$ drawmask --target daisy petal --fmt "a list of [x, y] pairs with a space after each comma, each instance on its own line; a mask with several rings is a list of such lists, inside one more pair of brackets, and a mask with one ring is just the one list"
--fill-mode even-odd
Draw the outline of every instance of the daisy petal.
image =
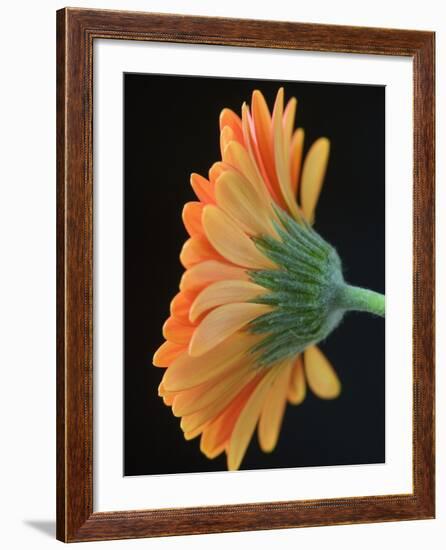
[[272, 311], [272, 307], [264, 304], [248, 303], [232, 303], [218, 307], [210, 312], [201, 322], [195, 330], [189, 344], [189, 354], [193, 357], [198, 357], [210, 350], [255, 319], [260, 316]]
[[[215, 399], [205, 407], [189, 415], [183, 416], [180, 424], [183, 431], [188, 431], [193, 430], [208, 423], [218, 416], [230, 404], [234, 397], [234, 387], [233, 391], [229, 391], [217, 395]], [[256, 376], [255, 372], [252, 370], [245, 374], [245, 381], [238, 383], [242, 385], [249, 382], [251, 380]]]
[[229, 126], [233, 132], [235, 139], [239, 142], [243, 144], [243, 136], [242, 125], [241, 120], [237, 114], [230, 109], [226, 108], [221, 111], [219, 120], [220, 130], [222, 130], [225, 126]]
[[196, 195], [200, 201], [206, 204], [210, 204], [215, 203], [213, 188], [210, 182], [205, 178], [199, 174], [193, 173], [190, 179], [192, 187]]
[[173, 405], [173, 413], [177, 416], [183, 416], [192, 414], [210, 405], [220, 397], [229, 393], [234, 396], [242, 385], [244, 380], [252, 367], [250, 361], [244, 361], [246, 362], [235, 369], [224, 372], [219, 376], [212, 379], [205, 383], [187, 390], [180, 392], [175, 399]]
[[313, 143], [307, 154], [302, 168], [301, 189], [301, 203], [304, 215], [309, 222], [313, 223], [315, 210], [322, 186], [327, 166], [330, 147], [330, 141], [326, 138], [320, 138]]
[[180, 282], [180, 290], [197, 292], [212, 282], [229, 279], [232, 280], [243, 280], [248, 281], [249, 277], [245, 269], [222, 262], [213, 260], [209, 260], [196, 265], [189, 269], [184, 273]]
[[244, 179], [242, 175], [233, 171], [227, 171], [219, 177], [215, 190], [217, 205], [229, 215], [250, 235], [259, 235], [266, 234], [275, 236], [276, 232], [272, 224], [271, 215], [271, 208], [268, 208], [248, 181]]
[[276, 266], [270, 260], [259, 251], [253, 242], [238, 226], [231, 218], [220, 209], [212, 205], [207, 205], [203, 211], [202, 221], [205, 233], [213, 247], [225, 258], [236, 265], [254, 269], [273, 268]]
[[204, 206], [204, 204], [196, 201], [192, 201], [185, 204], [182, 214], [182, 218], [186, 229], [190, 236], [198, 235], [199, 234], [203, 234], [203, 228], [201, 222], [201, 217]]
[[249, 398], [240, 415], [235, 425], [229, 443], [227, 461], [229, 470], [238, 470], [245, 454], [255, 428], [266, 397], [272, 382], [276, 374], [275, 369], [270, 369], [264, 374], [261, 372], [258, 385]]
[[[216, 183], [219, 177], [225, 172], [232, 169], [232, 168], [228, 163], [219, 161], [214, 163], [209, 170], [209, 179], [211, 183], [215, 186]], [[232, 141], [229, 143], [233, 143]]]
[[195, 322], [204, 312], [221, 305], [237, 302], [246, 302], [251, 301], [267, 292], [265, 288], [259, 285], [246, 281], [225, 280], [213, 283], [207, 287], [197, 296], [189, 310], [189, 317], [191, 322]]
[[283, 88], [280, 88], [276, 100], [273, 116], [274, 146], [274, 153], [276, 172], [281, 193], [289, 210], [296, 219], [300, 218], [297, 206], [296, 200], [292, 193], [289, 164], [289, 145], [285, 145], [283, 131]]
[[245, 357], [249, 349], [259, 341], [259, 338], [241, 332], [235, 334], [205, 354], [200, 357], [191, 357], [187, 354], [181, 355], [171, 364], [164, 374], [163, 379], [163, 383], [167, 390], [172, 391], [178, 391], [188, 389], [201, 384], [221, 375], [224, 371], [228, 372], [239, 365], [241, 360]]
[[323, 399], [332, 399], [339, 396], [341, 389], [341, 384], [333, 368], [325, 356], [317, 346], [313, 346], [306, 349], [304, 353], [305, 374], [309, 385], [314, 394]]
[[197, 293], [191, 292], [180, 292], [171, 300], [170, 308], [171, 316], [174, 317], [181, 322], [186, 325], [190, 325], [189, 316], [189, 311], [191, 306], [197, 295]]
[[252, 95], [252, 114], [255, 131], [256, 140], [262, 161], [269, 178], [272, 183], [276, 181], [274, 157], [273, 152], [271, 128], [272, 130], [272, 122], [269, 110], [263, 95], [260, 91], [255, 90]]
[[223, 128], [220, 133], [220, 149], [222, 157], [223, 158], [224, 151], [227, 145], [230, 141], [235, 141], [235, 138], [233, 130], [228, 126], [223, 127]]
[[293, 196], [296, 197], [300, 172], [302, 161], [303, 148], [304, 140], [304, 131], [301, 127], [294, 132], [290, 147], [290, 173]]
[[225, 148], [223, 158], [226, 165], [234, 168], [245, 177], [257, 192], [261, 199], [266, 205], [270, 205], [271, 197], [263, 179], [245, 148], [235, 141], [231, 141]]
[[293, 130], [297, 105], [297, 100], [293, 96], [289, 101], [285, 109], [283, 117], [284, 141], [285, 148], [289, 149], [291, 141]]
[[209, 458], [213, 458], [222, 452], [230, 437], [238, 417], [245, 404], [257, 385], [259, 380], [259, 374], [253, 379], [244, 385], [243, 389], [239, 392], [225, 410], [204, 429], [199, 449]]
[[172, 342], [166, 341], [158, 348], [153, 357], [153, 366], [160, 367], [164, 368], [169, 366], [176, 358], [187, 350], [187, 346], [180, 344], [176, 344]]
[[281, 368], [280, 374], [278, 374], [267, 394], [260, 417], [258, 429], [258, 437], [261, 449], [265, 452], [269, 452], [273, 451], [277, 443], [278, 438], [287, 402], [287, 394], [289, 386], [292, 363], [290, 360], [283, 366], [277, 366], [273, 368]]
[[163, 398], [164, 405], [171, 406], [176, 395], [177, 395], [176, 392], [170, 392], [166, 390], [162, 382], [161, 383], [158, 388], [158, 395]]
[[194, 265], [207, 260], [218, 260], [223, 258], [219, 255], [211, 245], [205, 235], [197, 235], [192, 237], [185, 242], [180, 253], [180, 260], [183, 266], [186, 268], [192, 267]]
[[165, 339], [178, 344], [189, 344], [190, 339], [195, 329], [195, 327], [191, 325], [187, 325], [182, 323], [177, 319], [171, 316], [167, 320], [164, 324], [162, 332]]
[[306, 392], [306, 385], [303, 366], [303, 361], [300, 355], [295, 361], [292, 370], [291, 374], [289, 387], [288, 392], [288, 399], [291, 404], [296, 405], [302, 403], [305, 398]]

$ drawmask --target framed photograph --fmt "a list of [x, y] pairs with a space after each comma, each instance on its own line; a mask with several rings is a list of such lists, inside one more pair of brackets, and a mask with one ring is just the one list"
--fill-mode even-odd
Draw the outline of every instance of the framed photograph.
[[429, 32], [64, 8], [57, 12], [58, 343], [57, 356], [57, 538], [66, 542], [433, 518], [435, 506], [434, 455], [434, 33]]

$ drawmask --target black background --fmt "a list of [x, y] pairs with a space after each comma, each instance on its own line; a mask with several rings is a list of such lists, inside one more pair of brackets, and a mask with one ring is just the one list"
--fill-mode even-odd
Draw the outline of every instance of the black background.
[[[249, 102], [253, 89], [261, 89], [271, 109], [279, 86], [284, 85], [286, 99], [295, 96], [298, 100], [296, 125], [305, 129], [305, 152], [316, 137], [327, 136], [332, 144], [327, 174], [317, 210], [315, 227], [324, 238], [336, 247], [343, 262], [345, 279], [352, 284], [384, 292], [385, 224], [384, 137], [385, 87], [311, 83], [132, 74], [125, 74], [124, 141], [125, 146], [124, 201], [125, 232], [124, 269], [125, 346], [124, 359], [125, 428], [124, 439], [124, 474], [132, 475], [226, 470], [225, 454], [211, 461], [199, 452], [199, 439], [185, 441], [177, 419], [156, 394], [164, 369], [152, 367], [151, 357], [162, 341], [161, 328], [169, 313], [169, 303], [176, 293], [183, 269], [179, 261], [179, 253], [187, 235], [181, 220], [181, 212], [185, 201], [196, 200], [189, 183], [190, 172], [197, 172], [205, 176], [213, 162], [220, 159], [218, 118], [223, 107], [229, 107], [239, 114], [243, 100]], [[270, 454], [262, 453], [254, 436], [242, 465], [242, 469], [374, 463], [385, 462], [385, 413], [384, 320], [365, 314], [351, 312], [321, 346], [337, 371], [342, 383], [342, 395], [334, 401], [320, 400], [309, 393], [301, 406], [288, 406], [277, 448]]]

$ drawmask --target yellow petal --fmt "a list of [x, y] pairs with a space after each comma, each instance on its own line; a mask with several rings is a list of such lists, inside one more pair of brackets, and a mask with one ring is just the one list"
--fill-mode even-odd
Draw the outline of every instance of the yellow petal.
[[261, 449], [265, 452], [271, 452], [276, 446], [279, 435], [286, 406], [292, 363], [289, 359], [284, 365], [277, 366], [272, 368], [280, 369], [280, 372], [273, 382], [267, 394], [260, 417], [258, 429], [258, 436]]
[[229, 444], [227, 460], [229, 470], [238, 470], [245, 454], [254, 431], [267, 394], [276, 373], [273, 369], [269, 369], [260, 381], [258, 385], [249, 398], [240, 415], [234, 427]]
[[254, 269], [274, 268], [276, 266], [270, 260], [259, 251], [253, 242], [232, 219], [218, 207], [211, 205], [207, 205], [203, 211], [202, 221], [205, 233], [213, 247], [225, 258], [236, 265]]
[[280, 206], [285, 207], [282, 198], [276, 192], [276, 186], [271, 182], [264, 164], [255, 133], [254, 123], [249, 112], [249, 107], [244, 103], [242, 106], [242, 126], [246, 149], [262, 184], [265, 188], [269, 196], [267, 200], [271, 200]]
[[187, 346], [180, 344], [176, 344], [172, 342], [166, 341], [158, 348], [153, 357], [153, 366], [160, 367], [164, 368], [169, 366], [178, 356], [187, 351]]
[[295, 405], [302, 403], [305, 398], [306, 392], [306, 385], [304, 373], [302, 357], [300, 355], [296, 360], [293, 366], [291, 374], [289, 387], [288, 392], [288, 398], [289, 402]]
[[290, 173], [293, 196], [296, 197], [297, 193], [299, 177], [302, 161], [303, 148], [304, 140], [304, 131], [301, 127], [294, 132], [290, 148]]
[[313, 143], [307, 154], [303, 165], [301, 183], [301, 204], [304, 215], [309, 222], [313, 223], [315, 210], [325, 176], [328, 161], [330, 146], [330, 141], [326, 138], [320, 138]]
[[211, 183], [215, 185], [217, 180], [225, 171], [230, 170], [232, 169], [230, 165], [224, 162], [219, 161], [214, 163], [209, 170], [209, 179]]
[[193, 236], [199, 234], [203, 234], [203, 230], [201, 222], [201, 218], [202, 212], [204, 206], [202, 202], [192, 201], [185, 204], [182, 214], [183, 223], [190, 236]]
[[313, 346], [305, 349], [304, 356], [305, 372], [309, 387], [318, 397], [325, 399], [332, 399], [337, 397], [340, 393], [341, 389], [341, 385], [336, 373], [331, 365], [325, 356], [317, 346]]
[[195, 322], [202, 314], [210, 309], [229, 303], [239, 302], [246, 302], [251, 300], [266, 293], [268, 291], [263, 287], [247, 281], [226, 280], [213, 283], [204, 289], [195, 299], [189, 311], [189, 317], [191, 322]]
[[188, 441], [193, 439], [200, 435], [202, 433], [203, 427], [204, 426], [201, 426], [197, 429], [188, 431], [183, 433], [184, 437], [184, 439]]
[[[183, 431], [190, 431], [202, 426], [216, 418], [231, 402], [233, 400], [237, 390], [236, 388], [232, 388], [232, 390], [218, 395], [214, 400], [205, 407], [192, 414], [188, 415], [182, 417], [180, 425]], [[244, 384], [250, 381], [256, 376], [256, 372], [253, 370], [245, 374]]]
[[260, 91], [255, 90], [252, 95], [252, 114], [258, 148], [265, 169], [271, 181], [274, 180], [274, 159], [273, 152], [272, 135], [271, 131], [272, 127], [272, 123], [270, 113], [264, 97]]
[[218, 307], [210, 312], [201, 322], [195, 330], [189, 344], [189, 354], [193, 357], [199, 357], [207, 352], [236, 332], [258, 317], [271, 311], [273, 307], [264, 304], [248, 303], [232, 303]]
[[185, 268], [189, 268], [198, 263], [209, 260], [218, 260], [223, 258], [219, 255], [211, 245], [205, 235], [195, 235], [186, 241], [183, 246], [180, 255], [180, 261]]
[[235, 138], [233, 130], [228, 126], [224, 126], [221, 131], [220, 134], [220, 147], [222, 158], [223, 158], [224, 151], [228, 143], [235, 140]]
[[164, 405], [171, 406], [176, 395], [176, 392], [170, 392], [166, 390], [162, 382], [161, 383], [158, 388], [158, 395], [163, 398]]
[[174, 401], [172, 410], [175, 416], [181, 416], [190, 415], [208, 406], [221, 397], [229, 393], [233, 396], [237, 394], [248, 372], [253, 367], [248, 360], [235, 369], [232, 369], [200, 385], [181, 392], [177, 396]]
[[199, 291], [212, 282], [229, 279], [232, 280], [249, 280], [249, 277], [245, 269], [222, 262], [213, 260], [209, 260], [196, 265], [189, 269], [184, 273], [180, 282], [180, 289], [186, 291]]
[[213, 419], [204, 429], [200, 445], [200, 449], [208, 458], [212, 458], [218, 455], [225, 447], [230, 437], [236, 422], [242, 410], [250, 396], [256, 387], [262, 375], [257, 374], [254, 378], [244, 385], [231, 402], [217, 418]]
[[283, 117], [284, 137], [284, 144], [286, 149], [289, 149], [291, 142], [297, 105], [297, 100], [293, 96], [289, 101], [285, 109]]
[[225, 164], [234, 168], [245, 177], [257, 192], [262, 201], [268, 206], [270, 204], [271, 198], [264, 181], [255, 163], [246, 149], [236, 141], [231, 141], [226, 146], [223, 157]]
[[238, 115], [230, 109], [226, 108], [221, 111], [219, 120], [220, 130], [222, 130], [225, 126], [229, 126], [232, 130], [236, 140], [243, 144], [243, 134], [241, 121]]
[[250, 235], [260, 235], [267, 234], [273, 236], [277, 235], [272, 223], [270, 208], [266, 206], [256, 191], [242, 175], [234, 171], [227, 171], [220, 176], [216, 184], [215, 193], [217, 205], [233, 219], [236, 221], [243, 230]]
[[299, 216], [296, 200], [292, 192], [289, 163], [289, 145], [285, 146], [284, 140], [283, 121], [283, 88], [280, 88], [276, 100], [273, 117], [274, 141], [274, 154], [276, 171], [279, 184], [282, 195], [292, 215], [298, 220]]
[[170, 391], [178, 391], [187, 389], [201, 384], [213, 378], [220, 376], [222, 373], [238, 366], [240, 362], [248, 352], [248, 350], [258, 342], [259, 337], [240, 332], [235, 334], [207, 353], [199, 357], [191, 357], [187, 354], [179, 356], [169, 367], [166, 371], [163, 377], [163, 385]]

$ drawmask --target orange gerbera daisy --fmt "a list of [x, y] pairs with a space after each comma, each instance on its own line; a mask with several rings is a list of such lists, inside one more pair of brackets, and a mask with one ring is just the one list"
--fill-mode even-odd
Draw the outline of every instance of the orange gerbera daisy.
[[296, 405], [304, 401], [307, 386], [320, 398], [331, 399], [339, 395], [342, 386], [332, 366], [316, 345], [339, 324], [346, 310], [356, 309], [384, 315], [384, 298], [379, 294], [347, 285], [343, 279], [340, 259], [335, 250], [312, 229], [314, 213], [325, 175], [330, 147], [326, 137], [315, 140], [302, 163], [304, 130], [293, 130], [297, 102], [294, 97], [284, 106], [284, 90], [279, 89], [271, 115], [261, 91], [254, 91], [250, 108], [244, 103], [240, 117], [230, 109], [223, 109], [220, 118], [220, 142], [222, 159], [210, 167], [208, 179], [192, 173], [191, 183], [199, 201], [186, 203], [182, 218], [190, 236], [179, 257], [186, 270], [181, 279], [178, 293], [171, 302], [171, 315], [163, 326], [164, 342], [153, 356], [154, 365], [166, 368], [158, 393], [181, 420], [181, 427], [187, 440], [201, 436], [200, 449], [210, 459], [226, 451], [228, 470], [239, 468], [256, 427], [261, 450], [269, 453], [276, 447], [287, 402]]

